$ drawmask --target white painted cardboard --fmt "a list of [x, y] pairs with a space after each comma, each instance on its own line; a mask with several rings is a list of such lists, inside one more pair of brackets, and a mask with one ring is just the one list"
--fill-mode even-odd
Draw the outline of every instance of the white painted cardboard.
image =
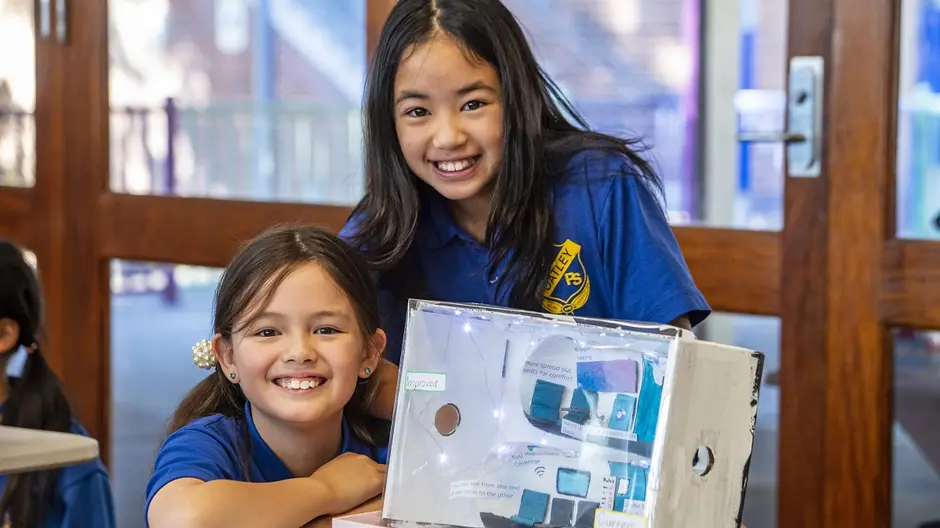
[[346, 516], [336, 517], [332, 518], [332, 528], [351, 528], [374, 527], [385, 527], [389, 525], [382, 517], [382, 512], [378, 510], [373, 512], [359, 513]]
[[[686, 527], [737, 528], [740, 524], [754, 433], [763, 357], [760, 352], [697, 340], [691, 332], [664, 325], [558, 316], [477, 305], [412, 300], [409, 304], [382, 516], [390, 525], [420, 523], [476, 528], [533, 527], [536, 523], [581, 528]], [[451, 405], [459, 409], [460, 422], [453, 431], [439, 429], [439, 411]], [[590, 395], [589, 413], [573, 394]]]

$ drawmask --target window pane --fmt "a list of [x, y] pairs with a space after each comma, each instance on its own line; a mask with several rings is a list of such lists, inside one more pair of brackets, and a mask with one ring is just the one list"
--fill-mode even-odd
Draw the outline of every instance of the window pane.
[[937, 145], [940, 140], [940, 2], [933, 0], [902, 0], [901, 19], [897, 161], [897, 236], [908, 238], [940, 239], [940, 150]]
[[0, 63], [0, 186], [30, 187], [35, 181], [35, 140], [33, 114], [35, 103], [35, 81], [36, 77], [34, 24], [33, 17], [33, 0], [0, 0], [0, 50], [6, 50]]
[[[591, 125], [601, 131], [642, 136], [666, 186], [670, 220], [675, 224], [699, 223], [755, 229], [778, 229], [782, 226], [783, 146], [778, 144], [738, 145], [736, 132], [774, 131], [783, 129], [787, 14], [787, 0], [591, 0], [555, 0], [547, 10], [543, 0], [504, 0], [526, 28], [540, 61]], [[704, 35], [699, 29], [704, 18]]]
[[113, 260], [111, 266], [111, 408], [112, 455], [110, 467], [116, 506], [117, 525], [124, 527], [144, 526], [145, 488], [169, 418], [185, 394], [208, 373], [192, 364], [191, 348], [198, 340], [210, 338], [212, 299], [221, 269]]
[[780, 394], [778, 379], [780, 364], [780, 319], [773, 317], [713, 313], [695, 332], [702, 339], [744, 347], [761, 352], [765, 354], [764, 374], [759, 401], [754, 443], [745, 500], [743, 522], [747, 527], [774, 528], [777, 524], [777, 513], [776, 504], [778, 483], [777, 470], [779, 426]]
[[253, 1], [249, 0], [206, 0], [195, 2], [179, 0], [110, 0], [111, 189], [119, 192], [257, 200], [351, 204], [362, 194], [359, 108], [365, 72], [365, 0], [326, 2], [302, 0]]
[[895, 333], [894, 421], [893, 434], [893, 527], [898, 528], [918, 528], [938, 525], [940, 521], [940, 440], [940, 332], [920, 332], [908, 329], [897, 329]]

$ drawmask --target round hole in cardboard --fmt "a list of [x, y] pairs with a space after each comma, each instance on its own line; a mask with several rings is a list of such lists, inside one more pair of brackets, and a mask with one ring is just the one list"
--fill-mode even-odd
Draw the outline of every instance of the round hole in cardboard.
[[457, 406], [451, 403], [447, 403], [439, 408], [436, 413], [434, 422], [436, 430], [443, 436], [449, 436], [455, 433], [461, 421], [460, 411]]
[[714, 454], [710, 448], [704, 445], [699, 445], [693, 455], [692, 460], [692, 469], [695, 474], [699, 476], [704, 476], [708, 474], [712, 468], [714, 463]]

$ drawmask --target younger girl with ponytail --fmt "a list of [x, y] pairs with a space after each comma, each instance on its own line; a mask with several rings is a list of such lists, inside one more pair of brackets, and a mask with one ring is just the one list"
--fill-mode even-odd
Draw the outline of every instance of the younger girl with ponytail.
[[146, 519], [151, 528], [180, 528], [204, 526], [294, 528], [304, 525], [329, 526], [331, 516], [359, 509], [378, 510], [385, 476], [389, 424], [369, 415], [386, 334], [380, 329], [377, 294], [362, 256], [333, 235], [316, 227], [276, 227], [258, 236], [238, 252], [220, 279], [216, 294], [212, 339], [194, 347], [194, 363], [213, 371], [183, 399], [169, 424], [170, 433], [159, 450], [147, 488]]
[[[37, 278], [18, 247], [6, 241], [0, 241], [0, 421], [3, 425], [87, 435], [86, 431], [75, 421], [58, 379], [46, 364], [40, 349], [42, 335], [42, 296]], [[109, 528], [115, 525], [111, 491], [107, 473], [99, 459], [90, 462], [55, 470], [38, 471], [5, 476], [0, 474], [0, 525], [4, 528], [65, 528], [94, 527]], [[7, 368], [10, 358], [22, 347], [28, 355], [19, 377], [7, 377]]]

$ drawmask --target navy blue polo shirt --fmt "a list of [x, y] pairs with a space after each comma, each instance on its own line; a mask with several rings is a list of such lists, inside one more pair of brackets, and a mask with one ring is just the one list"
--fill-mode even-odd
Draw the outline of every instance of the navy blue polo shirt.
[[[85, 463], [61, 468], [56, 484], [52, 503], [45, 506], [42, 527], [47, 528], [80, 528], [95, 527], [110, 528], [116, 526], [113, 500], [108, 473], [99, 458]], [[77, 422], [74, 421], [70, 433], [89, 436], [88, 432]], [[0, 497], [5, 490], [8, 475], [0, 475]], [[0, 519], [0, 526], [4, 526], [3, 519]]]
[[[570, 158], [550, 191], [554, 214], [554, 260], [548, 275], [548, 285], [541, 303], [542, 310], [552, 313], [666, 324], [686, 315], [694, 327], [709, 315], [710, 307], [694, 283], [668, 221], [652, 191], [636, 174], [634, 166], [623, 155], [598, 151], [584, 151]], [[456, 224], [444, 198], [433, 192], [433, 197], [423, 202], [414, 243], [408, 255], [409, 266], [415, 266], [423, 281], [423, 297], [431, 300], [480, 303], [506, 307], [508, 287], [497, 292], [497, 277], [486, 276], [489, 251]], [[379, 281], [383, 328], [388, 335], [385, 358], [397, 364], [400, 358], [407, 299], [398, 299]], [[351, 218], [339, 235], [347, 240], [357, 231], [358, 218]]]
[[[261, 437], [252, 421], [250, 404], [246, 403], [245, 412], [248, 419], [244, 421], [219, 414], [198, 419], [169, 435], [158, 452], [154, 466], [154, 472], [149, 481], [146, 490], [145, 519], [151, 501], [157, 492], [168, 483], [181, 478], [194, 478], [206, 482], [214, 480], [229, 480], [260, 483], [281, 481], [295, 477]], [[387, 448], [371, 446], [355, 436], [344, 417], [342, 423], [342, 451], [363, 454], [382, 464], [387, 462]], [[247, 465], [248, 475], [245, 474], [241, 454], [245, 445], [243, 428], [246, 421], [248, 426], [251, 443], [251, 455]]]

